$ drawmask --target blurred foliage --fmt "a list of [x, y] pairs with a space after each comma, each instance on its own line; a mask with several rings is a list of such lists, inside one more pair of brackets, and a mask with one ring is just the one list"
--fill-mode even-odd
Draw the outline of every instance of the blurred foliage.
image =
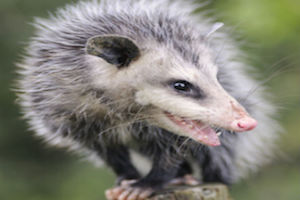
[[[78, 162], [78, 158], [63, 151], [48, 147], [40, 140], [32, 137], [32, 133], [28, 131], [25, 122], [21, 120], [19, 108], [15, 104], [15, 96], [11, 90], [13, 81], [16, 77], [14, 63], [18, 62], [28, 39], [32, 35], [33, 31], [31, 24], [34, 16], [45, 17], [56, 8], [73, 1], [69, 0], [54, 0], [50, 1], [30, 0], [0, 0], [0, 51], [1, 55], [0, 82], [0, 199], [7, 200], [21, 199], [25, 200], [70, 199], [74, 200], [85, 199], [104, 199], [103, 192], [106, 188], [112, 186], [114, 181], [112, 173], [106, 169], [96, 169], [91, 164], [84, 162]], [[272, 165], [265, 168], [256, 175], [232, 187], [232, 192], [235, 199], [252, 200], [266, 199], [289, 200], [300, 199], [300, 177], [299, 173], [300, 159], [300, 99], [300, 0], [229, 0], [225, 1], [217, 0], [212, 0], [208, 6], [215, 11], [212, 16], [228, 25], [233, 27], [233, 34], [237, 32], [246, 43], [241, 47], [250, 56], [249, 63], [260, 69], [260, 78], [267, 81], [262, 85], [268, 86], [273, 94], [274, 103], [280, 107], [280, 113], [278, 117], [286, 131], [279, 142], [283, 153]]]

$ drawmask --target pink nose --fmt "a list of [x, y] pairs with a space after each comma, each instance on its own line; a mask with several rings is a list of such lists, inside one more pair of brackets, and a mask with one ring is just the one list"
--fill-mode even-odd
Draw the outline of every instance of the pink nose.
[[248, 131], [253, 129], [257, 126], [257, 122], [256, 120], [252, 118], [247, 116], [248, 117], [244, 117], [237, 120], [234, 120], [231, 124], [232, 131], [233, 130], [239, 132]]

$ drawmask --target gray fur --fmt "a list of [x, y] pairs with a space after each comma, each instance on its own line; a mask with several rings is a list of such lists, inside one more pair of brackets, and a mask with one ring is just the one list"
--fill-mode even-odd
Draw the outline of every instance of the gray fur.
[[[274, 108], [263, 97], [264, 89], [260, 88], [254, 93], [247, 95], [256, 86], [256, 82], [247, 75], [248, 66], [238, 59], [242, 57], [235, 44], [225, 33], [218, 32], [207, 35], [213, 25], [210, 20], [200, 15], [192, 16], [192, 12], [195, 8], [189, 4], [165, 0], [160, 2], [156, 1], [110, 0], [83, 2], [62, 9], [48, 19], [39, 19], [35, 21], [36, 34], [31, 40], [30, 44], [27, 48], [27, 54], [20, 66], [19, 96], [25, 118], [29, 121], [31, 129], [51, 144], [65, 147], [91, 157], [96, 161], [95, 143], [119, 141], [126, 143], [132, 138], [139, 138], [144, 141], [156, 141], [163, 133], [161, 129], [143, 121], [147, 108], [133, 103], [131, 94], [135, 91], [129, 89], [125, 98], [116, 99], [107, 88], [96, 88], [91, 79], [91, 67], [88, 63], [85, 50], [88, 39], [98, 35], [118, 35], [132, 39], [139, 46], [142, 55], [146, 55], [152, 44], [170, 49], [184, 61], [198, 68], [204, 67], [205, 63], [201, 63], [201, 58], [208, 52], [214, 55], [213, 59], [218, 68], [218, 75], [221, 85], [247, 109], [259, 122], [259, 127], [248, 133], [244, 133], [231, 137], [223, 134], [221, 138], [223, 146], [217, 147], [209, 147], [208, 151], [216, 168], [226, 169], [230, 166], [229, 179], [237, 180], [266, 162], [272, 155], [274, 144], [279, 128], [273, 118]], [[196, 152], [199, 147], [192, 141], [188, 141], [186, 145], [182, 145], [182, 149], [193, 146]], [[110, 133], [109, 138], [104, 138], [106, 131]], [[141, 136], [137, 133], [146, 132]]]

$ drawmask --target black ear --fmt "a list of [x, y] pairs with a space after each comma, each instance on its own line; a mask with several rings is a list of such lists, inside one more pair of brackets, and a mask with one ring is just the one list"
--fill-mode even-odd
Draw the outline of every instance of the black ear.
[[87, 54], [88, 54], [100, 57], [109, 63], [115, 65], [119, 68], [126, 66], [128, 66], [131, 62], [132, 61], [136, 60], [140, 56], [140, 52], [139, 49], [135, 43], [130, 39], [126, 37], [115, 35], [101, 35], [90, 38], [87, 42], [86, 47], [86, 50]]

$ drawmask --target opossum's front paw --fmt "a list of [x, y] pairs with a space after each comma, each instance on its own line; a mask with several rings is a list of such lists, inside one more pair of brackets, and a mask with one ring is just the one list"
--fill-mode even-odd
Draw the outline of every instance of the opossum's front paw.
[[105, 193], [107, 200], [143, 200], [150, 196], [152, 193], [153, 195], [154, 190], [150, 188], [145, 188], [133, 187], [132, 184], [133, 184], [137, 181], [135, 180], [123, 180], [120, 185], [111, 189], [107, 190], [106, 191]]
[[186, 185], [193, 186], [201, 184], [202, 183], [191, 175], [189, 174], [182, 177], [179, 177], [172, 180], [167, 184], [169, 185]]

